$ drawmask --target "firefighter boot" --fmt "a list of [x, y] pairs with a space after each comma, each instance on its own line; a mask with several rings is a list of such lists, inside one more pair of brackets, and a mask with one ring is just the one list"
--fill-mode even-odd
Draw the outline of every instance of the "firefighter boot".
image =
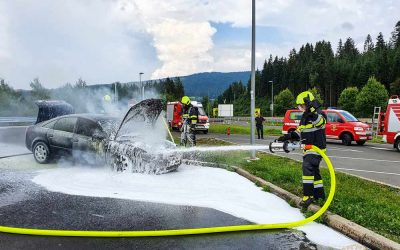
[[313, 196], [303, 196], [303, 200], [301, 201], [299, 205], [303, 208], [306, 209], [314, 200]]

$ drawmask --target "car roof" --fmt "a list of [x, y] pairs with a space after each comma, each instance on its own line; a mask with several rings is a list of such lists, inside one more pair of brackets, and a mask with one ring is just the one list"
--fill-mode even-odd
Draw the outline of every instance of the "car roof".
[[60, 116], [56, 118], [74, 117], [83, 118], [95, 121], [104, 120], [118, 120], [118, 118], [113, 116], [102, 114], [84, 113], [80, 114], [73, 114], [61, 116]]

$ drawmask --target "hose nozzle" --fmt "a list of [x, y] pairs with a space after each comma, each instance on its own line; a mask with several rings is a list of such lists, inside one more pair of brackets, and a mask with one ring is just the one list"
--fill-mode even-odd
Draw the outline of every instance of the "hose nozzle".
[[269, 149], [271, 153], [281, 152], [285, 152], [288, 153], [297, 149], [299, 149], [301, 148], [301, 144], [300, 142], [296, 142], [286, 141], [282, 142], [274, 141], [269, 144]]

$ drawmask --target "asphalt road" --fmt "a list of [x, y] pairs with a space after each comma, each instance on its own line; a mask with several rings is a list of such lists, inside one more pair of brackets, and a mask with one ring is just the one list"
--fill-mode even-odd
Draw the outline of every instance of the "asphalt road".
[[[79, 196], [53, 192], [49, 192], [31, 181], [38, 169], [32, 157], [32, 163], [28, 167], [18, 168], [18, 156], [13, 156], [16, 166], [6, 167], [0, 164], [0, 225], [4, 226], [49, 229], [104, 230], [146, 230], [192, 228], [231, 225], [249, 224], [249, 222], [214, 209], [190, 206], [180, 206], [120, 199]], [[316, 245], [310, 242], [302, 232], [293, 230], [273, 230], [269, 231], [230, 233], [207, 235], [171, 237], [131, 238], [96, 238], [35, 236], [0, 233], [0, 249], [145, 249], [317, 249]], [[0, 128], [0, 152], [10, 152], [10, 147], [13, 154], [26, 153], [23, 146], [25, 127], [14, 128]], [[0, 158], [0, 163], [5, 160]], [[39, 165], [45, 167], [49, 165]]]
[[[393, 149], [393, 145], [385, 144], [379, 144], [367, 143], [363, 146], [359, 146], [354, 143], [350, 146], [344, 146], [338, 141], [331, 140], [327, 144], [327, 154], [330, 158], [336, 170], [390, 185], [400, 188], [400, 153]], [[250, 140], [249, 135], [233, 135], [229, 136], [220, 134], [198, 134], [198, 138], [205, 137], [212, 137], [221, 139], [244, 145], [250, 145]], [[295, 151], [287, 154], [285, 153], [278, 153], [278, 154], [297, 160], [302, 160], [303, 153]], [[265, 137], [264, 141], [256, 139], [255, 143], [258, 145], [267, 145], [277, 137]]]

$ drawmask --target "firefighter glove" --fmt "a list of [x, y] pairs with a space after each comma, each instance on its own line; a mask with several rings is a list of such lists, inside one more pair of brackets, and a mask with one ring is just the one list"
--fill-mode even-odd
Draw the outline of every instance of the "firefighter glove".
[[285, 134], [287, 135], [280, 136], [277, 140], [277, 141], [282, 142], [290, 140], [291, 138], [290, 134]]

